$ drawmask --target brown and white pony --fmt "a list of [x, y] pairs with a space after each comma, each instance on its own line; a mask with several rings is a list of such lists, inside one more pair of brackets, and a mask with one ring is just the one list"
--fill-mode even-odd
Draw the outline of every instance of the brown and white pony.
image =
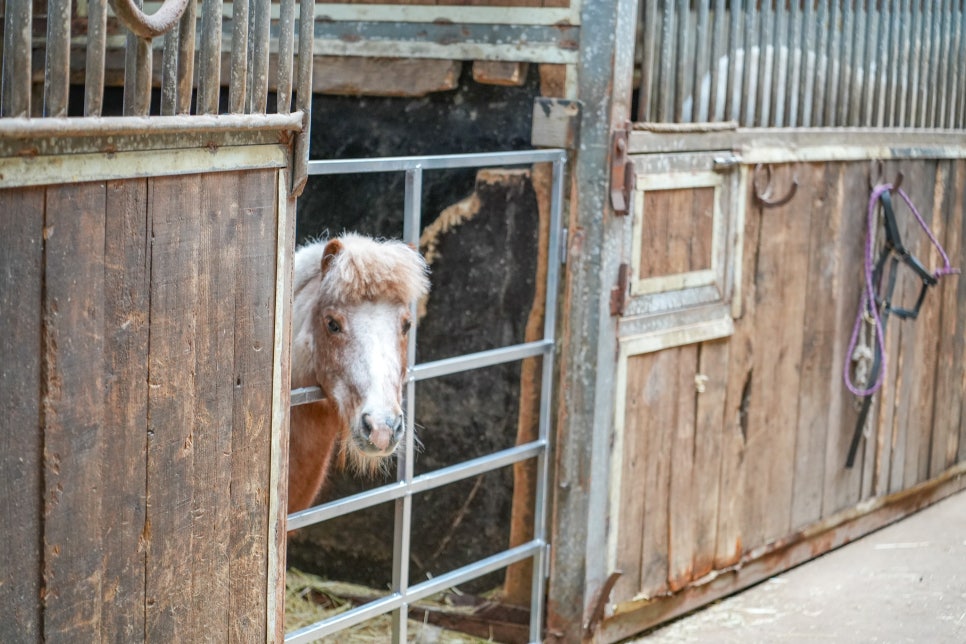
[[411, 325], [410, 305], [426, 294], [429, 287], [426, 262], [414, 249], [399, 241], [378, 241], [356, 234], [311, 243], [296, 250], [294, 264], [293, 341], [291, 387], [320, 386], [326, 399], [291, 408], [288, 509], [291, 513], [309, 507], [322, 487], [338, 443], [340, 464], [364, 473], [374, 473], [395, 450], [404, 434], [405, 425], [401, 406], [402, 390], [406, 369], [407, 336]]

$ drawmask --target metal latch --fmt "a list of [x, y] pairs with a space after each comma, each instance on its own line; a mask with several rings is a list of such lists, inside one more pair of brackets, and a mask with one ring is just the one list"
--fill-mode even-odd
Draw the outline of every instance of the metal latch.
[[614, 130], [612, 145], [611, 174], [610, 185], [611, 205], [616, 215], [625, 217], [629, 212], [631, 196], [634, 188], [634, 173], [633, 162], [629, 161], [627, 156], [628, 136], [628, 129]]
[[625, 310], [628, 292], [630, 266], [626, 263], [621, 263], [618, 268], [617, 283], [611, 290], [610, 299], [610, 312], [611, 316], [623, 316]]

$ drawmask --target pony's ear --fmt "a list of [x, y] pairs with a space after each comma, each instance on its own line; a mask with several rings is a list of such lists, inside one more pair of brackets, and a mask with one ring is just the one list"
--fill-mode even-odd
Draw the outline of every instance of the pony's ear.
[[325, 246], [321, 262], [321, 273], [324, 275], [327, 271], [332, 261], [343, 249], [343, 245], [341, 241], [337, 239], [332, 239]]

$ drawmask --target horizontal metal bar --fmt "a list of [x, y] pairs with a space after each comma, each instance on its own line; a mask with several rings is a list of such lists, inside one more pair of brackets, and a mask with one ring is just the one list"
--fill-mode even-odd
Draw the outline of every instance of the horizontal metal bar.
[[411, 484], [407, 485], [403, 482], [396, 482], [289, 515], [287, 525], [288, 530], [294, 530], [363, 509], [400, 498], [408, 494], [416, 494], [483, 473], [499, 469], [537, 456], [547, 448], [547, 440], [538, 440], [421, 475], [414, 478]]
[[416, 365], [409, 374], [410, 379], [418, 381], [491, 366], [502, 364], [549, 353], [553, 351], [554, 343], [552, 339], [532, 342], [523, 344], [483, 351]]
[[308, 162], [309, 175], [322, 175], [404, 171], [418, 168], [429, 170], [518, 165], [549, 162], [567, 158], [564, 150], [524, 150], [487, 153], [399, 157], [388, 157], [371, 159], [318, 160]]
[[393, 611], [406, 604], [418, 601], [452, 587], [508, 566], [538, 554], [547, 544], [541, 540], [534, 540], [410, 587], [405, 593], [394, 593], [346, 612], [286, 634], [284, 641], [290, 644], [298, 644], [309, 642], [383, 614]]
[[68, 137], [90, 137], [108, 135], [142, 134], [176, 132], [247, 130], [263, 130], [300, 131], [302, 127], [303, 113], [299, 111], [290, 114], [261, 114], [187, 115], [140, 117], [94, 117], [29, 119], [25, 118], [0, 118], [0, 138], [26, 138], [47, 136]]
[[[506, 363], [553, 352], [554, 340], [548, 339], [529, 343], [479, 352], [416, 365], [409, 373], [409, 380], [418, 381]], [[325, 396], [318, 386], [309, 386], [291, 390], [291, 405], [296, 406], [324, 400]]]

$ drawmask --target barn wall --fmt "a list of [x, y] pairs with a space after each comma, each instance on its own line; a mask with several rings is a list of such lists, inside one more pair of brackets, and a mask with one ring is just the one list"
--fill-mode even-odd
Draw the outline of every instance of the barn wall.
[[[758, 577], [788, 566], [791, 559], [768, 559], [769, 553], [809, 539], [828, 527], [917, 492], [924, 500], [939, 481], [962, 488], [961, 465], [966, 454], [966, 416], [963, 412], [966, 321], [966, 282], [954, 275], [929, 292], [917, 321], [889, 320], [886, 383], [875, 399], [870, 432], [852, 469], [844, 467], [858, 415], [858, 403], [842, 384], [842, 369], [862, 285], [869, 165], [865, 161], [775, 165], [773, 181], [780, 186], [799, 180], [798, 194], [784, 206], [766, 209], [756, 204], [749, 184], [745, 216], [741, 313], [729, 338], [630, 356], [627, 361], [621, 486], [617, 505], [616, 569], [623, 571], [611, 595], [614, 617], [604, 626], [602, 638], [613, 641], [687, 609], [688, 593], [705, 586], [704, 602], [737, 588], [714, 580], [720, 573], [758, 564]], [[966, 225], [966, 160], [898, 160], [886, 163], [884, 177], [905, 173], [902, 185], [956, 265], [962, 265], [962, 240]], [[904, 205], [897, 205], [904, 241], [931, 271], [943, 263]], [[921, 284], [908, 270], [898, 280], [896, 301], [912, 305]], [[810, 557], [833, 546], [836, 540], [829, 534], [825, 541], [809, 542]], [[898, 516], [901, 512], [864, 524], [864, 532]]]
[[0, 190], [0, 314], [4, 331], [0, 345], [0, 406], [4, 411], [0, 441], [0, 508], [7, 524], [2, 554], [0, 641], [195, 640], [202, 632], [226, 639], [266, 640], [275, 628], [269, 578], [276, 520], [269, 516], [275, 350], [276, 264], [279, 227], [279, 170], [274, 169], [147, 178]]

